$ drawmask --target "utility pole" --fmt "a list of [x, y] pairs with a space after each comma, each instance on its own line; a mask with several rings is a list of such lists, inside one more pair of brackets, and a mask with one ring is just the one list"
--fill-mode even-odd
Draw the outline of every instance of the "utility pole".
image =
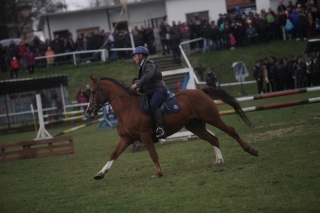
[[123, 6], [125, 10], [127, 24], [130, 37], [132, 48], [134, 51], [135, 46], [132, 33], [131, 27], [130, 20], [127, 7], [127, 0], [120, 0], [120, 1]]

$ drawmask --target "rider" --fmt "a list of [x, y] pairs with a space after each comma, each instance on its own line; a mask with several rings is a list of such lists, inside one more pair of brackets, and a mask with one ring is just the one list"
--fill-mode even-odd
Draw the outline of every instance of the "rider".
[[162, 115], [160, 107], [164, 102], [167, 97], [167, 88], [162, 78], [162, 74], [155, 63], [147, 58], [149, 54], [148, 49], [142, 46], [137, 46], [132, 53], [132, 57], [136, 64], [140, 66], [138, 80], [134, 81], [131, 87], [135, 91], [144, 93], [147, 97], [149, 101], [150, 111], [151, 109], [152, 114], [157, 126], [156, 131], [156, 138], [165, 138], [166, 134], [164, 130]]

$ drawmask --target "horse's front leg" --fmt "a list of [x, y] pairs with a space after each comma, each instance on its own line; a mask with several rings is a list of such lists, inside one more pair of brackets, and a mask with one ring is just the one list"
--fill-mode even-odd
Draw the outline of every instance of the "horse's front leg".
[[121, 138], [120, 139], [117, 146], [116, 147], [109, 158], [109, 160], [104, 166], [94, 177], [95, 180], [99, 180], [104, 178], [105, 174], [109, 171], [113, 163], [119, 156], [130, 144], [131, 143]]
[[152, 137], [147, 137], [144, 139], [142, 139], [142, 141], [145, 145], [145, 146], [149, 153], [151, 158], [154, 163], [156, 167], [156, 173], [150, 178], [158, 178], [162, 176], [163, 176], [162, 168], [161, 167], [158, 159], [158, 155], [155, 149], [155, 147], [152, 139], [150, 138]]

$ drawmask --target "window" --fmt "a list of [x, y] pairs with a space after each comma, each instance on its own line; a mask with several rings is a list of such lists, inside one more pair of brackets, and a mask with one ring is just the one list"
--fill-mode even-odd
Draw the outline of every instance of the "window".
[[194, 22], [197, 20], [201, 20], [201, 17], [205, 17], [206, 20], [209, 20], [209, 11], [198, 11], [200, 12], [190, 13], [186, 14], [186, 17], [187, 21], [191, 21], [190, 20]]
[[92, 28], [88, 28], [78, 29], [77, 31], [77, 35], [81, 34], [85, 34], [89, 35], [93, 32], [100, 32], [100, 28], [98, 27], [90, 27]]
[[54, 35], [59, 35], [59, 38], [68, 38], [70, 33], [69, 30], [62, 30], [60, 31], [56, 31], [55, 30]]

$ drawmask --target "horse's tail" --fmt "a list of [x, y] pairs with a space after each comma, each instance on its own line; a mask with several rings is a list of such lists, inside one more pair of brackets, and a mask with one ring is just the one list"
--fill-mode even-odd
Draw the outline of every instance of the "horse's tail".
[[244, 112], [241, 107], [239, 102], [233, 97], [223, 90], [214, 88], [212, 87], [205, 87], [207, 88], [202, 88], [201, 90], [208, 95], [213, 99], [218, 100], [220, 100], [231, 106], [235, 111], [238, 116], [250, 127], [253, 128], [254, 126]]

